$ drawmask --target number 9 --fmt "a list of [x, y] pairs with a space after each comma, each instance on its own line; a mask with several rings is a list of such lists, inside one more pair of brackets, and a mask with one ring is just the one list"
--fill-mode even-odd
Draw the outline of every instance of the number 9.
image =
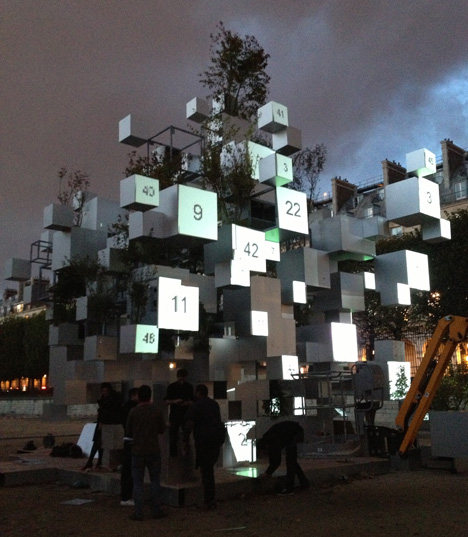
[[196, 203], [193, 207], [193, 211], [194, 215], [193, 214], [194, 219], [198, 221], [202, 219], [203, 215], [203, 209], [201, 205], [197, 204]]

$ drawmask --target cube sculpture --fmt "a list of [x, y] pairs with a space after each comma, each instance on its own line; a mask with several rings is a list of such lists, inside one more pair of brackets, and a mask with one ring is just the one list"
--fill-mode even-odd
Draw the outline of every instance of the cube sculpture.
[[287, 107], [278, 103], [271, 101], [258, 109], [257, 113], [258, 123], [258, 128], [266, 132], [275, 133], [284, 129], [289, 126], [288, 119], [288, 111]]
[[422, 226], [422, 237], [425, 242], [434, 243], [442, 242], [451, 239], [451, 224], [449, 220], [444, 219], [440, 219], [425, 223]]
[[156, 179], [136, 174], [123, 179], [120, 183], [120, 206], [129, 210], [146, 211], [159, 205], [159, 181]]
[[70, 261], [74, 259], [88, 257], [91, 259], [97, 259], [97, 254], [98, 250], [105, 249], [107, 242], [107, 230], [94, 230], [77, 227], [73, 227], [69, 232], [55, 232], [53, 239], [52, 264], [52, 270], [58, 270], [69, 265]]
[[402, 250], [377, 256], [375, 262], [375, 270], [376, 290], [380, 293], [382, 305], [408, 305], [411, 303], [410, 296], [410, 289], [416, 289], [426, 291], [430, 290], [428, 262], [427, 255], [407, 250]]
[[277, 152], [281, 154], [289, 156], [299, 151], [302, 147], [302, 134], [300, 130], [296, 128], [292, 127], [287, 127], [287, 128], [278, 132], [272, 134], [272, 149]]
[[43, 227], [46, 229], [53, 230], [66, 231], [70, 230], [74, 223], [74, 213], [71, 207], [59, 204], [51, 204], [44, 208], [43, 219]]
[[440, 209], [439, 188], [438, 184], [423, 178], [414, 177], [385, 186], [385, 195], [386, 219], [404, 226], [412, 226], [426, 222], [432, 222], [440, 219]]
[[142, 146], [150, 136], [146, 136], [147, 130], [146, 128], [147, 120], [141, 117], [138, 117], [134, 114], [130, 114], [119, 121], [119, 142], [137, 148]]
[[186, 119], [187, 119], [196, 123], [202, 123], [207, 120], [210, 114], [210, 108], [208, 103], [204, 100], [200, 98], [196, 97], [189, 101], [186, 105]]
[[320, 290], [314, 293], [314, 306], [319, 311], [347, 311], [356, 312], [365, 310], [364, 293], [364, 279], [362, 273], [354, 274], [341, 272], [331, 274], [330, 284], [331, 282], [331, 290]]
[[11, 281], [16, 281], [20, 282], [29, 280], [31, 276], [31, 264], [29, 260], [22, 259], [16, 258], [10, 258], [5, 262], [4, 273], [4, 279]]
[[339, 323], [333, 322], [307, 326], [301, 328], [298, 332], [298, 340], [306, 344], [298, 345], [303, 351], [301, 358], [309, 363], [334, 362], [345, 362], [350, 363], [358, 361], [358, 355], [356, 325], [347, 323]]
[[134, 353], [157, 354], [159, 350], [159, 328], [154, 325], [148, 325], [139, 324], [135, 325], [122, 325], [120, 333], [120, 343], [119, 352], [123, 354]]
[[259, 160], [259, 182], [279, 187], [284, 185], [293, 181], [293, 166], [291, 158], [280, 154], [273, 154]]
[[121, 208], [119, 203], [98, 197], [94, 197], [85, 203], [82, 210], [82, 215], [81, 228], [104, 231], [112, 231], [113, 225], [120, 221], [124, 222], [126, 218], [126, 211]]
[[362, 234], [362, 227], [358, 225], [355, 218], [343, 215], [338, 215], [334, 217], [311, 221], [311, 244], [313, 248], [328, 252], [330, 258], [337, 261], [351, 259], [361, 261], [372, 260], [375, 256], [375, 243], [368, 239], [363, 238]]
[[166, 238], [174, 236], [183, 235], [205, 239], [216, 240], [218, 235], [217, 216], [217, 197], [216, 193], [183, 185], [174, 185], [165, 189], [160, 192], [160, 202], [159, 207], [151, 211], [157, 214], [164, 214], [166, 222], [164, 229], [156, 228], [155, 233], [156, 237], [162, 238]]
[[406, 154], [406, 167], [408, 174], [415, 174], [419, 178], [434, 174], [436, 171], [436, 155], [424, 147], [415, 151]]

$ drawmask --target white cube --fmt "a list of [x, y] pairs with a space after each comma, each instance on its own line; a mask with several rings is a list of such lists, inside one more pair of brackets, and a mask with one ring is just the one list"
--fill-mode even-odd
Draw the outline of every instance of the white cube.
[[155, 325], [148, 325], [139, 324], [135, 325], [127, 325], [121, 326], [120, 333], [120, 353], [124, 354], [131, 353], [146, 353], [154, 354], [158, 353], [159, 337], [159, 328]]
[[120, 183], [120, 207], [132, 210], [146, 211], [159, 205], [159, 181], [156, 179], [136, 174], [123, 179]]
[[432, 222], [423, 223], [422, 228], [422, 237], [424, 241], [431, 243], [436, 243], [445, 241], [451, 239], [451, 224], [449, 220], [443, 219], [435, 220]]
[[22, 259], [16, 258], [10, 258], [5, 262], [4, 275], [4, 280], [17, 281], [25, 281], [30, 279], [31, 275], [31, 264], [29, 260]]
[[259, 160], [259, 181], [276, 187], [282, 186], [293, 181], [293, 164], [291, 158], [277, 153], [275, 153]]
[[422, 178], [414, 177], [385, 186], [385, 198], [386, 214], [387, 220], [397, 223], [404, 226], [411, 226], [421, 224], [435, 219], [440, 220], [440, 210], [439, 185], [429, 180]]
[[284, 129], [289, 126], [288, 119], [288, 111], [287, 107], [281, 104], [271, 101], [258, 109], [257, 113], [258, 121], [258, 128], [266, 132], [275, 133]]
[[43, 227], [47, 229], [54, 230], [67, 231], [73, 226], [74, 218], [74, 212], [70, 207], [59, 204], [50, 204], [44, 208], [43, 217]]
[[130, 114], [119, 121], [119, 142], [134, 147], [139, 147], [146, 143], [148, 136], [142, 134], [146, 131], [145, 127], [148, 120], [141, 117], [138, 117], [134, 114]]
[[273, 150], [284, 155], [290, 155], [295, 153], [302, 148], [302, 134], [300, 130], [296, 128], [292, 127], [287, 127], [287, 128], [276, 133], [272, 134], [272, 146]]
[[415, 151], [406, 154], [406, 169], [409, 174], [416, 174], [419, 178], [434, 174], [436, 171], [436, 155], [424, 147]]
[[210, 108], [208, 102], [200, 98], [196, 97], [189, 101], [186, 105], [186, 119], [190, 120], [197, 123], [201, 123], [205, 121], [209, 117], [210, 113]]

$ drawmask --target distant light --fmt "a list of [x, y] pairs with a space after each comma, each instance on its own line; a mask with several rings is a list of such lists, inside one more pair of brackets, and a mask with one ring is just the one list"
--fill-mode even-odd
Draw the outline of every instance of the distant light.
[[323, 194], [323, 198], [327, 198], [328, 196], [328, 192], [324, 192]]
[[175, 369], [176, 367], [176, 363], [174, 362], [169, 362], [169, 369]]

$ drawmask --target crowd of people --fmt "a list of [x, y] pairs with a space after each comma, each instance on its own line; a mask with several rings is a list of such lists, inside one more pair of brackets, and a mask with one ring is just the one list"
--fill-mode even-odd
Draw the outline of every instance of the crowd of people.
[[[152, 402], [152, 389], [146, 385], [130, 389], [127, 402], [122, 403], [120, 394], [113, 389], [110, 383], [102, 383], [101, 395], [98, 401], [98, 414], [92, 449], [83, 470], [91, 470], [97, 454], [96, 470], [104, 467], [112, 471], [120, 467], [121, 475], [121, 505], [135, 507], [129, 518], [136, 521], [143, 520], [143, 496], [145, 470], [149, 473], [151, 494], [151, 516], [156, 519], [164, 517], [166, 513], [161, 507], [161, 450], [159, 438], [166, 430], [165, 412]], [[195, 448], [195, 466], [200, 470], [203, 492], [203, 508], [208, 510], [216, 508], [214, 470], [226, 433], [218, 403], [209, 397], [206, 385], [200, 383], [194, 388], [187, 380], [187, 371], [181, 368], [177, 372], [177, 380], [169, 385], [164, 400], [169, 407], [169, 457], [174, 458], [187, 455], [192, 435]], [[257, 449], [268, 454], [269, 465], [263, 477], [270, 477], [281, 463], [281, 450], [286, 449], [287, 478], [281, 494], [290, 494], [293, 488], [296, 475], [303, 489], [309, 486], [308, 480], [297, 462], [297, 444], [304, 439], [303, 429], [295, 422], [284, 421], [272, 426], [258, 442]]]

